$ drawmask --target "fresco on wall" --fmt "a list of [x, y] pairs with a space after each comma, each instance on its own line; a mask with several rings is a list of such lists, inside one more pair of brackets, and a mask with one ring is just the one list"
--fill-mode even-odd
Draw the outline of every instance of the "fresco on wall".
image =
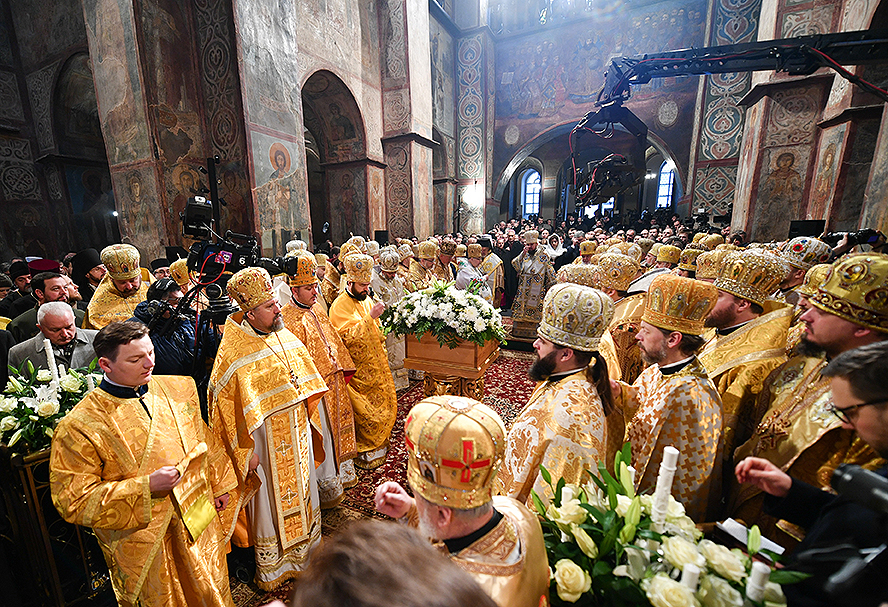
[[312, 130], [318, 135], [323, 161], [327, 163], [343, 162], [362, 158], [365, 148], [363, 122], [353, 96], [341, 80], [330, 72], [318, 71], [310, 77], [303, 88], [303, 96], [305, 103], [311, 110], [306, 109], [305, 113], [313, 112], [312, 118], [306, 117], [307, 122], [315, 121], [317, 123]]
[[301, 231], [306, 234], [310, 221], [303, 181], [296, 176], [304, 174], [305, 154], [296, 143], [255, 132], [252, 136], [255, 180], [257, 184], [255, 192], [260, 224], [264, 231], [272, 230], [278, 233], [282, 230]]
[[92, 247], [98, 250], [119, 240], [118, 222], [114, 214], [116, 208], [110, 175], [106, 169], [74, 165], [66, 165], [64, 173], [71, 204], [72, 217], [75, 228], [74, 233], [77, 249]]
[[365, 173], [363, 167], [352, 167], [339, 169], [328, 169], [326, 173], [327, 194], [331, 209], [331, 240], [338, 243], [343, 242], [349, 238], [351, 234], [365, 235], [369, 233], [367, 210], [367, 194], [365, 182]]
[[119, 224], [123, 236], [122, 241], [137, 247], [145, 258], [153, 259], [164, 254], [164, 246], [170, 243], [166, 233], [175, 235], [172, 241], [181, 244], [182, 225], [179, 217], [169, 218], [170, 227], [165, 226], [161, 200], [156, 189], [153, 166], [145, 165], [138, 168], [116, 171], [111, 175], [114, 187], [121, 201], [120, 207]]
[[104, 141], [102, 135], [93, 77], [88, 54], [78, 53], [69, 59], [61, 70], [56, 86], [54, 109], [56, 132], [58, 139], [59, 151], [64, 154], [105, 160]]
[[6, 227], [7, 237], [6, 244], [8, 255], [28, 255], [46, 257], [52, 256], [54, 247], [50, 240], [53, 229], [50, 224], [52, 220], [47, 215], [44, 205], [36, 203], [7, 204], [2, 205], [0, 217]]
[[430, 35], [433, 121], [434, 126], [443, 133], [451, 136], [455, 134], [454, 127], [455, 112], [454, 65], [454, 45], [453, 40], [449, 33], [433, 17], [430, 21]]
[[801, 156], [796, 148], [764, 148], [762, 156], [763, 176], [756, 205], [756, 233], [751, 236], [757, 240], [785, 239], [789, 228], [789, 222], [797, 217], [802, 201], [804, 177], [807, 171], [807, 158]]
[[86, 45], [86, 35], [84, 27], [84, 15], [80, 2], [36, 2], [13, 2], [3, 3], [10, 5], [17, 45], [23, 67], [29, 72], [48, 58], [64, 54], [69, 48]]
[[832, 202], [835, 194], [836, 184], [841, 158], [842, 146], [848, 123], [837, 126], [825, 131], [821, 137], [820, 151], [813, 185], [810, 192], [806, 219], [828, 219]]

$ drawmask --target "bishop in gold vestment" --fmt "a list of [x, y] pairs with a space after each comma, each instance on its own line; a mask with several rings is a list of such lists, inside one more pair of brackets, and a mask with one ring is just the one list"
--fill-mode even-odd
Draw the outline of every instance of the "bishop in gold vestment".
[[[494, 307], [500, 308], [503, 293], [505, 289], [504, 278], [504, 268], [502, 260], [495, 253], [489, 252], [484, 258], [478, 269], [481, 273], [487, 276], [487, 280], [493, 299]], [[478, 241], [483, 247], [489, 250], [493, 248], [489, 237], [483, 237]]]
[[139, 252], [133, 245], [117, 244], [102, 249], [101, 258], [108, 271], [102, 279], [90, 300], [82, 325], [83, 329], [100, 329], [113, 322], [121, 322], [133, 317], [136, 305], [145, 300], [149, 284], [141, 279], [141, 269], [139, 265]]
[[543, 300], [548, 290], [555, 281], [555, 273], [550, 258], [543, 248], [538, 246], [538, 233], [534, 231], [527, 231], [524, 235], [526, 246], [524, 251], [511, 261], [518, 274], [518, 289], [512, 304], [512, 313], [513, 323], [512, 334], [521, 337], [536, 338], [536, 328], [542, 316], [543, 306]]
[[321, 292], [328, 308], [340, 293], [340, 287], [341, 275], [334, 263], [328, 260], [325, 266], [325, 271], [323, 279], [320, 284]]
[[357, 371], [347, 386], [354, 413], [356, 441], [358, 454], [355, 462], [359, 467], [374, 468], [382, 464], [387, 454], [390, 435], [397, 415], [397, 400], [392, 376], [389, 369], [385, 341], [378, 318], [370, 316], [374, 303], [371, 298], [359, 299], [360, 295], [351, 292], [355, 281], [367, 290], [372, 276], [372, 259], [365, 255], [357, 254], [348, 257], [345, 261], [348, 281], [352, 283], [334, 302], [330, 309], [330, 322], [348, 349]]
[[[238, 484], [226, 453], [202, 420], [195, 384], [191, 378], [171, 376], [152, 377], [143, 396], [131, 388], [119, 388], [131, 394], [115, 396], [100, 387], [93, 390], [61, 421], [54, 434], [50, 462], [50, 485], [53, 501], [65, 521], [92, 528], [108, 563], [113, 588], [120, 606], [169, 607], [233, 607], [224, 548], [224, 529], [212, 506], [213, 499], [233, 490]], [[180, 484], [207, 481], [206, 501], [199, 497], [206, 510], [208, 525], [193, 541], [171, 492], [150, 493], [148, 475], [163, 466], [175, 466], [196, 452], [202, 452], [203, 464], [185, 470]], [[230, 503], [223, 513], [234, 508]]]
[[[388, 306], [396, 306], [406, 294], [405, 281], [397, 274], [398, 268], [404, 267], [399, 263], [400, 257], [397, 251], [392, 248], [385, 248], [380, 253], [378, 271], [374, 271], [371, 283], [375, 298]], [[386, 336], [385, 342], [389, 365], [396, 389], [403, 389], [409, 386], [408, 370], [404, 366], [406, 351], [405, 336], [391, 333]]]
[[[303, 343], [286, 328], [260, 333], [239, 313], [228, 317], [209, 381], [208, 402], [210, 427], [224, 445], [234, 465], [238, 486], [231, 494], [232, 508], [223, 515], [225, 538], [230, 539], [234, 532], [238, 512], [245, 507], [256, 554], [256, 582], [263, 590], [271, 590], [284, 581], [297, 575], [307, 562], [310, 551], [320, 540], [320, 502], [315, 467], [324, 460], [321, 428], [310, 421], [317, 418], [317, 404], [328, 389]], [[272, 311], [276, 309], [268, 273], [258, 268], [247, 268], [235, 274], [229, 281], [228, 291], [246, 313], [251, 312], [255, 320], [257, 310], [270, 301]]]

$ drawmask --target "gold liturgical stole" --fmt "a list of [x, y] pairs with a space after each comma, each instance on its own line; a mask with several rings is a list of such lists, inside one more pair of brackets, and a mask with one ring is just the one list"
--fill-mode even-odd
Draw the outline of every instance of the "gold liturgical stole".
[[210, 524], [216, 516], [215, 506], [209, 499], [210, 489], [207, 477], [207, 446], [205, 442], [199, 442], [176, 467], [180, 475], [181, 480], [172, 490], [173, 497], [182, 519], [193, 541], [197, 540], [200, 535]]

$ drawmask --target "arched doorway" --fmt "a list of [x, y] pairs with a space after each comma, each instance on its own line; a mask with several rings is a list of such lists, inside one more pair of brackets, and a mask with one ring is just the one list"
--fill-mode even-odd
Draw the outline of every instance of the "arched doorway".
[[372, 187], [366, 155], [366, 136], [361, 112], [351, 92], [342, 80], [330, 71], [320, 70], [311, 75], [302, 87], [302, 96], [306, 142], [306, 163], [308, 174], [309, 203], [312, 225], [312, 240], [319, 244], [329, 240], [336, 244], [342, 243], [352, 234], [369, 234], [369, 191]]

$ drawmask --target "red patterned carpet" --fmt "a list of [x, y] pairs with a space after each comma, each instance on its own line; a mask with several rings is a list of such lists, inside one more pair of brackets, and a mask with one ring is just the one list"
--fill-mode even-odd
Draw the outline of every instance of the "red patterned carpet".
[[[411, 386], [398, 394], [398, 417], [392, 433], [390, 450], [385, 464], [374, 470], [358, 470], [359, 483], [347, 492], [342, 504], [338, 508], [323, 512], [323, 535], [329, 535], [351, 520], [372, 517], [385, 518], [376, 513], [373, 504], [374, 489], [384, 481], [391, 480], [404, 484], [406, 475], [406, 455], [403, 438], [403, 424], [409, 409], [423, 397], [421, 382], [412, 382]], [[535, 385], [526, 375], [534, 354], [502, 350], [499, 357], [488, 370], [485, 376], [485, 389], [483, 402], [498, 412], [502, 417], [507, 429], [526, 403]], [[290, 590], [290, 584], [285, 584], [272, 593], [264, 593], [251, 584], [243, 584], [232, 578], [232, 591], [235, 604], [239, 607], [251, 607], [263, 605], [274, 599], [286, 600]]]

